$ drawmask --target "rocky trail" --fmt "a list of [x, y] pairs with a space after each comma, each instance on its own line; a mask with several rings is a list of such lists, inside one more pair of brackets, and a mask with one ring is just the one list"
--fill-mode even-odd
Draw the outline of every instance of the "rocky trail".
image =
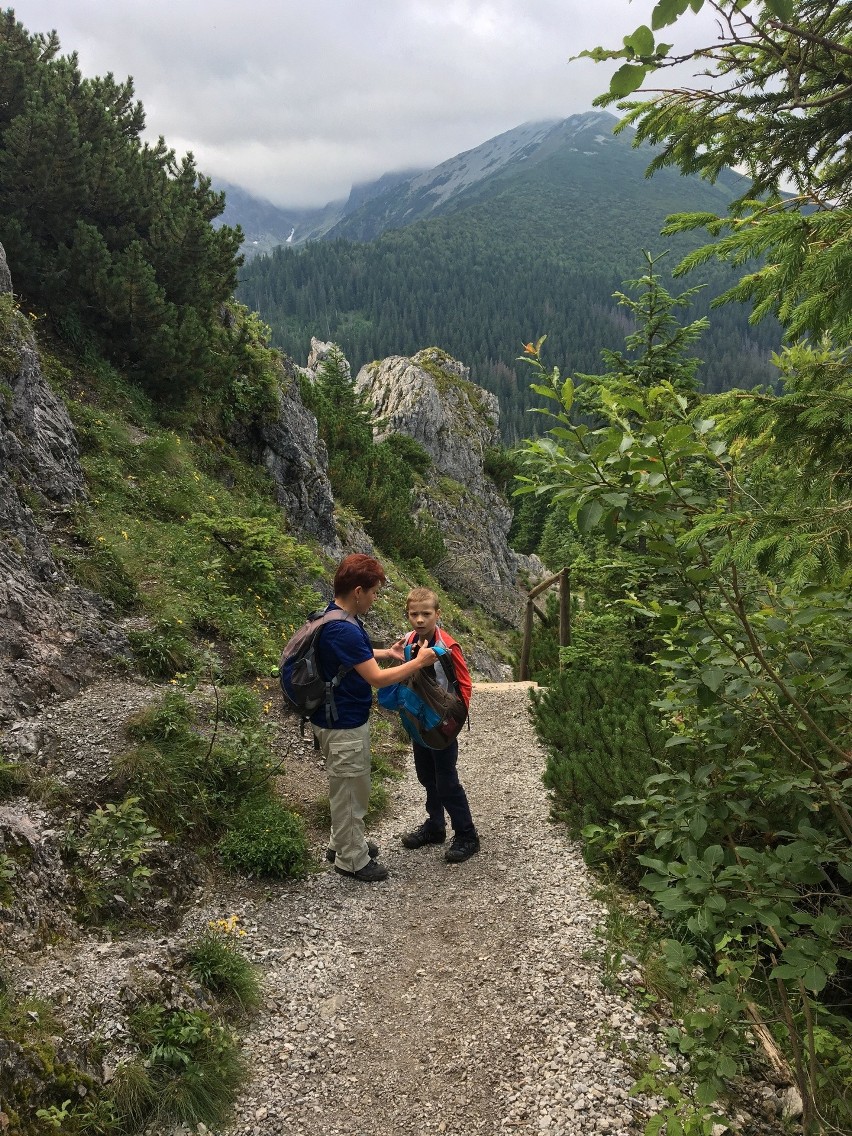
[[[227, 1136], [414, 1136], [504, 1132], [628, 1136], [642, 1131], [649, 1102], [629, 1097], [637, 1056], [659, 1044], [653, 1031], [620, 996], [603, 988], [596, 933], [603, 911], [589, 895], [590, 880], [578, 850], [548, 818], [548, 800], [541, 781], [543, 760], [528, 718], [526, 683], [476, 686], [471, 711], [472, 729], [461, 738], [460, 770], [481, 835], [482, 853], [461, 865], [447, 865], [441, 848], [403, 849], [398, 835], [423, 819], [422, 795], [412, 771], [395, 791], [392, 812], [372, 834], [392, 875], [385, 883], [365, 885], [326, 870], [299, 884], [270, 891], [240, 912], [247, 933], [241, 944], [264, 969], [265, 1003], [244, 1037], [251, 1074]], [[222, 917], [223, 907], [193, 912], [193, 921]]]
[[[264, 1000], [240, 1031], [249, 1074], [227, 1129], [211, 1134], [205, 1127], [146, 1130], [146, 1136], [418, 1136], [516, 1133], [555, 1136], [639, 1136], [659, 1103], [629, 1092], [655, 1054], [665, 1070], [675, 1070], [654, 1012], [637, 1012], [628, 992], [643, 981], [634, 959], [607, 955], [600, 932], [607, 915], [578, 848], [549, 817], [549, 800], [541, 778], [545, 763], [528, 715], [528, 683], [488, 683], [475, 685], [469, 730], [460, 740], [460, 769], [481, 838], [481, 852], [462, 865], [447, 864], [442, 846], [406, 851], [398, 837], [423, 819], [423, 794], [410, 766], [405, 779], [392, 785], [390, 810], [372, 835], [391, 874], [382, 884], [362, 884], [336, 874], [324, 860], [326, 832], [312, 830], [319, 869], [300, 881], [254, 881], [210, 871], [186, 856], [176, 865], [181, 884], [156, 904], [165, 921], [160, 929], [81, 935], [57, 923], [55, 944], [28, 950], [26, 939], [4, 960], [15, 990], [51, 1001], [62, 1021], [65, 1043], [83, 1046], [95, 1036], [103, 1049], [104, 1080], [135, 1050], [128, 1044], [127, 1013], [148, 992], [161, 1002], [183, 997], [175, 968], [185, 949], [211, 923], [237, 916], [241, 949], [259, 969]], [[151, 698], [151, 691], [136, 684], [103, 682], [33, 721], [19, 744], [48, 753], [54, 776], [67, 779], [83, 770], [94, 786], [109, 771], [110, 755], [124, 744], [120, 720]], [[62, 873], [47, 815], [34, 806], [19, 816], [7, 805], [6, 816], [40, 852], [33, 862], [32, 929], [49, 909]], [[290, 803], [311, 816], [328, 785], [318, 757], [290, 720], [280, 728], [288, 756], [282, 790]], [[744, 1090], [731, 1130], [742, 1136], [769, 1136], [790, 1131], [776, 1086], [762, 1080]], [[185, 910], [179, 926], [165, 918], [173, 901]]]

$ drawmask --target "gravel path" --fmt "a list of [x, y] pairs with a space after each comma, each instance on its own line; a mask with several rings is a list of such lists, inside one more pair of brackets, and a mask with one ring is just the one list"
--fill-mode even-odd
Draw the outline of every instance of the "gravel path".
[[[578, 849], [548, 819], [548, 800], [541, 782], [543, 760], [528, 718], [525, 684], [477, 685], [471, 711], [472, 728], [461, 740], [460, 770], [481, 835], [482, 852], [463, 865], [449, 865], [434, 845], [414, 852], [402, 848], [398, 835], [422, 819], [422, 792], [412, 773], [395, 791], [393, 812], [373, 834], [392, 875], [382, 884], [363, 885], [327, 870], [285, 891], [272, 891], [243, 913], [248, 933], [242, 944], [264, 966], [266, 999], [244, 1040], [253, 1075], [238, 1104], [229, 1136], [404, 1136], [504, 1132], [628, 1136], [641, 1132], [648, 1103], [627, 1098], [634, 1076], [626, 1063], [658, 1041], [624, 1000], [602, 987], [595, 930], [602, 910], [589, 896], [589, 878]], [[222, 911], [195, 911], [194, 918], [219, 917]]]

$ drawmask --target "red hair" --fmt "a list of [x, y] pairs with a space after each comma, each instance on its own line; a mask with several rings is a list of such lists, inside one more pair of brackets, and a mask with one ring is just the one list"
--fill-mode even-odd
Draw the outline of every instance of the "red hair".
[[386, 584], [386, 575], [380, 563], [375, 559], [364, 554], [356, 553], [345, 557], [338, 566], [334, 578], [334, 595], [343, 597], [349, 595], [359, 586], [367, 591], [379, 583]]

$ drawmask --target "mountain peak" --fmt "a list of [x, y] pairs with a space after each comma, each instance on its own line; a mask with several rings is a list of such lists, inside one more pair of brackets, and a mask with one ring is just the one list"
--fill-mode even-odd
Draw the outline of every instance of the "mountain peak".
[[591, 154], [613, 140], [612, 130], [618, 119], [608, 112], [596, 111], [573, 115], [567, 118], [524, 123], [446, 161], [433, 168], [392, 185], [375, 195], [354, 211], [350, 210], [327, 235], [367, 241], [389, 228], [398, 228], [442, 212], [459, 198], [468, 195], [486, 182], [518, 170], [524, 162], [533, 165], [547, 158], [558, 149], [567, 148]]
[[388, 228], [397, 228], [449, 209], [458, 198], [476, 192], [492, 179], [508, 176], [527, 165], [533, 166], [560, 149], [573, 150], [587, 155], [599, 152], [602, 146], [613, 141], [612, 130], [618, 119], [607, 111], [590, 111], [565, 118], [526, 122], [494, 137], [427, 170], [391, 171], [372, 181], [353, 185], [348, 200], [334, 202], [315, 210], [280, 208], [253, 196], [240, 187], [219, 181], [215, 187], [226, 190], [226, 208], [218, 224], [241, 224], [246, 235], [242, 251], [249, 258], [284, 243], [302, 244], [308, 240], [339, 236], [359, 240], [371, 239]]

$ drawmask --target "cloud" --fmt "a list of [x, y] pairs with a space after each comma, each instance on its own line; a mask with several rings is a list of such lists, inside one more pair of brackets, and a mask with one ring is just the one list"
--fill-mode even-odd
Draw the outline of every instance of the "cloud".
[[145, 0], [18, 0], [15, 16], [32, 32], [58, 31], [64, 53], [77, 52], [84, 75], [132, 75], [147, 116], [148, 134], [164, 137], [180, 154], [191, 149], [204, 172], [231, 181], [284, 206], [318, 205], [346, 196], [351, 185], [394, 170], [433, 165], [525, 121], [560, 117], [590, 109], [593, 97], [607, 86], [609, 70], [586, 61], [569, 62], [569, 56], [600, 42], [616, 42], [650, 14], [651, 1], [599, 0], [593, 5], [576, 0], [248, 0]]

